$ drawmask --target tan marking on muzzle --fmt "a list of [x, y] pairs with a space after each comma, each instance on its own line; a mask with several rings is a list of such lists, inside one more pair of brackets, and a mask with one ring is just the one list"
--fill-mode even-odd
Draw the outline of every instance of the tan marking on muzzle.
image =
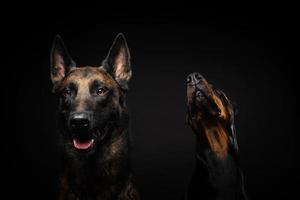
[[219, 97], [218, 98], [215, 94], [213, 95], [212, 96], [212, 97], [214, 101], [220, 110], [221, 111], [220, 116], [221, 118], [226, 119], [227, 119], [227, 114], [228, 116], [227, 110], [224, 106], [223, 102], [221, 101]]
[[193, 94], [195, 89], [193, 87], [188, 85], [187, 88], [187, 104], [189, 105], [193, 103]]

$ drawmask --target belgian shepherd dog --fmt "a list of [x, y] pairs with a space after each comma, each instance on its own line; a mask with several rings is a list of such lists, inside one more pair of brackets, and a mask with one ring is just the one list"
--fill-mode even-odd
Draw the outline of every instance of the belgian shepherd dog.
[[101, 66], [77, 66], [69, 54], [60, 36], [55, 37], [51, 51], [50, 62], [51, 68], [50, 72], [53, 85], [53, 91], [58, 98], [59, 103], [58, 108], [58, 124], [64, 155], [64, 168], [61, 180], [59, 200], [106, 200], [110, 199], [131, 200], [135, 200], [139, 199], [139, 195], [134, 186], [130, 169], [129, 158], [129, 151], [128, 112], [126, 106], [125, 96], [128, 89], [128, 82], [132, 75], [129, 50], [125, 38], [123, 34], [119, 34], [114, 41], [107, 56], [103, 61]]
[[236, 114], [236, 110], [234, 105], [223, 92], [207, 82], [207, 81], [200, 73], [193, 73], [187, 76], [187, 123], [192, 129], [196, 136], [196, 167], [186, 195], [186, 199], [225, 200], [241, 200], [246, 198], [244, 187], [243, 175], [239, 165], [238, 156], [238, 147], [234, 123], [234, 118]]

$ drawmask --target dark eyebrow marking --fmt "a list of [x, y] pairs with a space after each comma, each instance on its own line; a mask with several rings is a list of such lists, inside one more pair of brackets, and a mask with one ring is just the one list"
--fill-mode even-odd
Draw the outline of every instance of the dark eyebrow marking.
[[77, 87], [76, 83], [72, 82], [68, 82], [70, 83], [66, 84], [64, 88], [76, 89], [75, 88]]
[[71, 81], [69, 82], [68, 82], [61, 84], [57, 87], [57, 91], [59, 91], [65, 88], [72, 88], [70, 89], [75, 88], [76, 88], [77, 85], [75, 85], [77, 84], [72, 81]]
[[95, 87], [104, 85], [105, 84], [101, 81], [97, 79], [90, 82], [90, 87]]

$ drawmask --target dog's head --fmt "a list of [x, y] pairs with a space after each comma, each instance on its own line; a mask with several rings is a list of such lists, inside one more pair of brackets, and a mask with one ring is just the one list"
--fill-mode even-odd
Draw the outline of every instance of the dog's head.
[[205, 78], [200, 74], [196, 72], [191, 74], [187, 76], [187, 123], [189, 124], [196, 134], [203, 136], [207, 138], [211, 148], [221, 155], [224, 154], [227, 149], [228, 141], [232, 142], [237, 149], [237, 146], [234, 129], [234, 118], [236, 111], [234, 106], [232, 103], [222, 91], [213, 87], [213, 85], [209, 84]]
[[108, 137], [107, 134], [112, 127], [119, 127], [122, 119], [126, 115], [125, 98], [125, 94], [128, 87], [128, 82], [131, 78], [130, 55], [125, 38], [121, 33], [116, 38], [101, 66], [94, 67], [90, 66], [78, 67], [72, 59], [63, 43], [62, 39], [58, 36], [55, 37], [51, 52], [51, 79], [54, 85], [53, 91], [59, 96], [59, 109], [60, 123], [64, 138], [63, 142], [77, 152], [92, 152], [101, 141]]

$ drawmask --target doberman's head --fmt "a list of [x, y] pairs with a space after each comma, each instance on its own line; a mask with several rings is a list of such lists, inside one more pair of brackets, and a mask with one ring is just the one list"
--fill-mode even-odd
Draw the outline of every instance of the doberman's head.
[[55, 37], [51, 52], [51, 78], [54, 85], [53, 91], [59, 96], [59, 118], [60, 125], [63, 135], [65, 145], [74, 152], [78, 152], [89, 153], [94, 151], [97, 145], [108, 137], [108, 133], [112, 127], [122, 127], [122, 122], [126, 124], [127, 114], [125, 103], [125, 94], [128, 88], [128, 82], [131, 77], [130, 56], [126, 41], [123, 35], [119, 34], [113, 43], [107, 56], [104, 60], [101, 66], [94, 67], [90, 66], [78, 67], [72, 59], [63, 43], [62, 39], [58, 36]]
[[228, 147], [228, 141], [232, 140], [232, 141], [236, 146], [236, 141], [234, 133], [234, 120], [235, 110], [233, 105], [231, 102], [223, 92], [215, 88], [210, 84], [207, 81], [202, 75], [196, 72], [191, 74], [187, 76], [187, 107], [188, 111], [187, 116], [187, 122], [191, 127], [197, 135], [205, 137], [210, 147], [215, 153], [221, 157], [225, 155], [227, 151]]

